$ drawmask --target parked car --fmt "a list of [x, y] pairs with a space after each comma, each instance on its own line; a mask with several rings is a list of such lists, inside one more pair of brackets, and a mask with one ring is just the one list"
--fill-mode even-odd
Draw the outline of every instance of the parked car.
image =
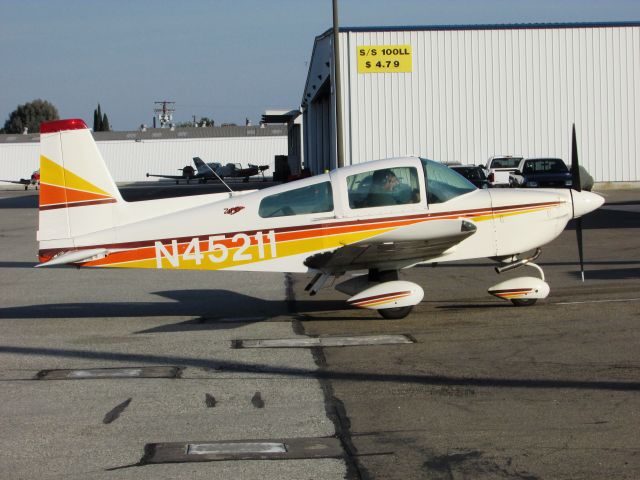
[[565, 163], [560, 158], [528, 158], [521, 161], [516, 170], [510, 176], [510, 186], [514, 187], [537, 188], [535, 187], [550, 188], [570, 188], [572, 185], [572, 179], [571, 174]]
[[472, 183], [477, 187], [482, 189], [489, 187], [489, 182], [485, 171], [484, 166], [468, 165], [454, 165], [449, 167], [454, 170], [460, 174]]
[[516, 170], [523, 159], [521, 156], [516, 156], [504, 155], [502, 156], [492, 156], [487, 162], [485, 168], [489, 184], [492, 187], [510, 187], [510, 174]]

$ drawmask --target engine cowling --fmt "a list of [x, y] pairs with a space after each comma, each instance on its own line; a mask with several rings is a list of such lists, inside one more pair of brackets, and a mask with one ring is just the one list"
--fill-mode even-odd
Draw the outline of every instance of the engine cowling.
[[488, 293], [502, 299], [514, 302], [521, 301], [542, 299], [548, 296], [550, 289], [549, 285], [544, 281], [539, 278], [533, 277], [517, 277], [499, 283], [489, 288]]
[[412, 282], [400, 280], [396, 280], [377, 284], [362, 291], [348, 299], [347, 303], [356, 307], [377, 310], [414, 306], [422, 301], [424, 294], [423, 288]]

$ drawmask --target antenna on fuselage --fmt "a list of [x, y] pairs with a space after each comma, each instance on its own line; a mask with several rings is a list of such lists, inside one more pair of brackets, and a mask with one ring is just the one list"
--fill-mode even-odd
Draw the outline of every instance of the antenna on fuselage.
[[230, 188], [230, 187], [223, 179], [220, 175], [219, 175], [205, 162], [203, 162], [204, 166], [217, 178], [221, 181], [224, 186], [228, 189], [232, 197], [235, 192]]

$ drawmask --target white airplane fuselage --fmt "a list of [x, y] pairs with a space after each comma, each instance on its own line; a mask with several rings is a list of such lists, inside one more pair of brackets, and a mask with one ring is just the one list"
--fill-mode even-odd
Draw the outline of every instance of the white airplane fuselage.
[[[93, 215], [114, 220], [111, 227], [95, 231], [95, 226], [87, 225], [91, 231], [81, 232], [83, 222], [78, 219], [75, 238], [62, 245], [58, 239], [50, 241], [41, 237], [41, 251], [102, 246], [110, 250], [110, 256], [85, 265], [122, 267], [307, 272], [304, 261], [310, 254], [333, 249], [386, 231], [387, 241], [394, 241], [393, 229], [408, 223], [423, 224], [427, 230], [429, 223], [445, 219], [466, 218], [477, 226], [477, 232], [428, 263], [487, 257], [500, 257], [521, 253], [548, 243], [558, 236], [572, 217], [570, 190], [475, 190], [442, 203], [429, 204], [425, 200], [415, 204], [352, 210], [343, 200], [340, 190], [341, 181], [352, 170], [395, 164], [396, 160], [386, 160], [338, 170], [331, 173], [257, 191], [217, 194], [127, 203], [115, 203], [93, 207]], [[260, 202], [268, 196], [331, 180], [334, 194], [334, 211], [262, 219], [258, 213]], [[192, 244], [186, 256], [178, 253]], [[229, 253], [222, 252], [223, 244]]]
[[[398, 280], [397, 271], [416, 264], [491, 257], [508, 263], [510, 269], [526, 263], [532, 266], [532, 256], [515, 263], [516, 256], [549, 243], [563, 231], [568, 221], [598, 208], [604, 200], [596, 194], [565, 189], [553, 190], [479, 190], [455, 172], [440, 163], [414, 157], [379, 160], [337, 169], [332, 172], [256, 191], [161, 199], [130, 203], [123, 200], [87, 128], [80, 119], [54, 121], [41, 126], [41, 185], [38, 241], [41, 266], [68, 264], [91, 267], [300, 272], [317, 273], [307, 289], [314, 295], [329, 276], [339, 276], [349, 270], [369, 270], [368, 278], [344, 282], [335, 288], [354, 295], [349, 301], [352, 305], [380, 310], [385, 318], [398, 318], [423, 299], [420, 285]], [[493, 295], [526, 305], [549, 294], [541, 269], [541, 279], [525, 277], [504, 282], [488, 289]]]

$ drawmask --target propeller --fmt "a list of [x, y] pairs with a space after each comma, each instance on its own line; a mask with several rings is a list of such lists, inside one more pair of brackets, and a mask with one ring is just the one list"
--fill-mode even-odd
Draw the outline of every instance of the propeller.
[[[580, 168], [578, 158], [576, 135], [575, 124], [573, 124], [572, 131], [572, 141], [571, 164], [572, 189], [580, 193], [582, 189], [581, 187]], [[579, 256], [581, 277], [583, 282], [585, 281], [584, 272], [583, 247], [582, 234], [582, 217], [578, 217], [576, 220], [576, 232]], [[572, 194], [572, 200], [573, 198], [573, 192]]]

